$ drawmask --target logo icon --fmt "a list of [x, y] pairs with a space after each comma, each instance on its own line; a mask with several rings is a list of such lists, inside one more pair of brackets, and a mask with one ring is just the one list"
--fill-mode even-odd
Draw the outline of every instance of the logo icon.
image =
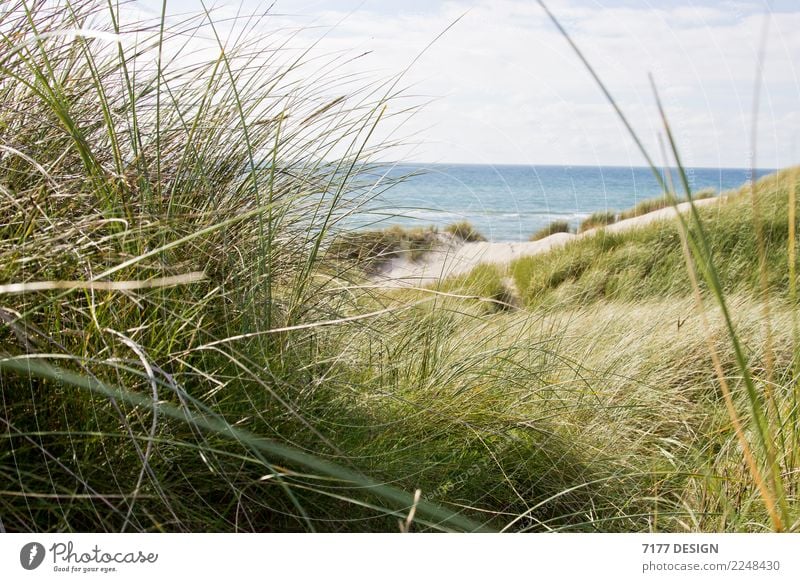
[[45, 549], [42, 544], [35, 542], [30, 542], [23, 546], [20, 552], [20, 562], [23, 568], [27, 570], [33, 570], [40, 566], [45, 557]]

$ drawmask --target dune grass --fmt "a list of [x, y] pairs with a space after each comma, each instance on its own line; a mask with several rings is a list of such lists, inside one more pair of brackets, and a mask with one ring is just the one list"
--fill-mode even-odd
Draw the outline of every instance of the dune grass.
[[[619, 403], [633, 414], [615, 416], [605, 428], [631, 436], [642, 430], [633, 446], [616, 443], [617, 455], [603, 457], [617, 485], [632, 483], [625, 512], [592, 520], [601, 529], [612, 528], [612, 520], [626, 528], [666, 531], [759, 531], [763, 528], [796, 530], [800, 505], [797, 500], [797, 378], [798, 340], [795, 323], [796, 297], [787, 265], [794, 265], [795, 207], [799, 182], [797, 169], [789, 169], [729, 194], [724, 204], [698, 209], [708, 247], [718, 268], [717, 284], [724, 297], [739, 345], [747, 346], [746, 365], [755, 395], [741, 378], [742, 360], [731, 340], [726, 315], [713, 305], [715, 290], [705, 280], [699, 283], [700, 294], [710, 305], [699, 314], [692, 296], [695, 290], [687, 274], [678, 221], [673, 218], [621, 233], [600, 232], [543, 255], [517, 260], [509, 269], [528, 309], [503, 316], [493, 314], [485, 329], [506, 326], [510, 337], [505, 357], [543, 350], [539, 357], [550, 361], [539, 373], [565, 398], [572, 381], [582, 382], [593, 396], [608, 389], [619, 397]], [[444, 281], [435, 289], [462, 297], [471, 293], [490, 299], [505, 276], [505, 267], [496, 265]], [[742, 463], [742, 450], [733, 417], [750, 436], [750, 450], [756, 471]], [[770, 297], [769, 328], [765, 324], [759, 287], [765, 277]], [[603, 406], [601, 396], [582, 420], [592, 425]], [[550, 522], [557, 529], [586, 529], [589, 523]], [[570, 404], [554, 415], [569, 425]], [[766, 249], [762, 277], [758, 254], [759, 239]], [[632, 499], [651, 495], [652, 506], [640, 505]], [[773, 468], [779, 467], [781, 478], [768, 485]], [[578, 450], [588, 445], [573, 435], [570, 441]], [[752, 211], [754, 195], [759, 198], [757, 224]], [[642, 523], [624, 521], [641, 510]], [[511, 321], [525, 322], [525, 332], [513, 329]], [[776, 503], [771, 509], [763, 493], [766, 488]], [[759, 430], [775, 436], [760, 441]], [[545, 524], [530, 525], [533, 530], [546, 529]], [[566, 363], [574, 368], [557, 372]], [[758, 414], [764, 414], [761, 429]]]
[[640, 216], [658, 210], [669, 207], [671, 203], [666, 195], [662, 197], [646, 199], [639, 202], [632, 208], [625, 210], [620, 213], [619, 219], [623, 220]]
[[[334, 385], [324, 381], [336, 356], [315, 326], [357, 314], [352, 295], [339, 288], [337, 267], [322, 260], [332, 226], [348, 210], [343, 200], [359, 196], [361, 169], [373, 151], [370, 134], [385, 110], [390, 87], [356, 88], [349, 98], [325, 96], [343, 87], [334, 61], [321, 69], [263, 41], [264, 18], [252, 17], [230, 33], [240, 44], [224, 46], [212, 17], [161, 24], [122, 22], [102, 3], [79, 1], [57, 8], [15, 2], [0, 11], [0, 191], [6, 201], [2, 209], [0, 335], [0, 441], [0, 529], [14, 531], [238, 531], [394, 528], [414, 503], [414, 491], [380, 483], [362, 473], [323, 419], [357, 422], [364, 412], [340, 400]], [[417, 523], [437, 529], [480, 529], [481, 523], [425, 502], [416, 505]], [[179, 46], [187, 35], [219, 41], [211, 60], [181, 64], [190, 45]], [[83, 38], [60, 30], [104, 30]], [[325, 160], [334, 148], [340, 153], [335, 163]]]
[[[517, 286], [529, 305], [582, 305], [601, 298], [628, 301], [675, 296], [687, 296], [691, 291], [691, 281], [686, 277], [680, 236], [674, 219], [667, 219], [624, 232], [614, 233], [605, 232], [570, 242], [563, 248], [547, 254], [522, 258], [513, 263], [510, 270]], [[747, 186], [739, 192], [731, 193], [726, 204], [699, 209], [700, 215], [707, 223], [706, 236], [710, 250], [720, 267], [718, 272], [723, 293], [755, 292], [759, 287], [760, 273], [752, 266], [758, 263], [756, 224], [745, 219], [750, 214], [751, 197]], [[793, 170], [766, 177], [759, 182], [756, 194], [761, 202], [760, 235], [769, 249], [766, 266], [768, 284], [774, 295], [786, 297], [789, 287], [787, 266], [788, 218], [788, 200]]]
[[484, 235], [479, 232], [469, 221], [459, 221], [461, 222], [452, 223], [445, 227], [444, 231], [452, 235], [456, 238], [465, 242], [481, 242], [487, 240]]
[[[416, 262], [445, 241], [440, 238], [438, 226], [430, 226], [409, 228], [395, 225], [381, 230], [351, 230], [340, 233], [329, 247], [329, 257], [334, 260], [352, 264], [368, 272], [373, 272], [392, 259], [407, 258]], [[469, 221], [461, 221], [447, 226], [442, 230], [460, 242], [478, 242], [487, 240]]]
[[567, 233], [571, 232], [571, 228], [569, 222], [565, 220], [556, 220], [532, 234], [529, 240], [534, 241], [540, 240], [553, 234], [560, 233]]
[[[340, 233], [329, 246], [329, 258], [335, 261], [351, 264], [370, 273], [380, 269], [384, 264], [392, 259], [407, 258], [416, 262], [444, 242], [439, 235], [439, 227], [433, 226], [407, 228], [395, 225], [381, 230], [351, 230]], [[461, 221], [447, 226], [442, 230], [460, 242], [478, 242], [487, 240], [469, 221]]]
[[609, 211], [597, 211], [592, 214], [581, 222], [578, 228], [578, 234], [592, 229], [610, 225], [617, 221], [617, 217], [616, 213]]
[[[622, 211], [619, 216], [619, 220], [623, 220], [640, 216], [658, 210], [669, 207], [672, 203], [667, 195], [661, 197], [646, 199], [639, 202], [632, 208]], [[699, 200], [711, 198], [716, 196], [716, 190], [707, 188], [698, 191], [692, 194], [692, 200]], [[676, 201], [680, 203], [688, 201], [685, 197], [677, 197]]]
[[[336, 224], [363, 191], [372, 131], [385, 113], [392, 87], [360, 88], [342, 98], [335, 63], [321, 71], [246, 38], [201, 64], [182, 65], [157, 49], [192, 32], [213, 40], [219, 31], [203, 19], [160, 25], [110, 23], [110, 33], [138, 30], [135, 47], [52, 34], [109, 21], [105, 5], [79, 1], [57, 11], [15, 2], [0, 14], [0, 237], [0, 530], [11, 531], [396, 531], [414, 507], [413, 531], [739, 531], [798, 529], [798, 351], [795, 236], [797, 171], [772, 175], [715, 209], [630, 232], [586, 237], [544, 257], [519, 260], [509, 270], [491, 264], [428, 289], [374, 290], [353, 269], [364, 257], [336, 247]], [[256, 19], [249, 25], [262, 32], [268, 24]], [[764, 315], [764, 280], [771, 309]]]
[[378, 230], [352, 231], [341, 234], [329, 247], [330, 254], [332, 259], [347, 262], [352, 262], [369, 271], [374, 270], [393, 258], [409, 258], [413, 261], [418, 260], [435, 247], [439, 241], [437, 228], [433, 226], [428, 227], [406, 228], [394, 226], [386, 229]]

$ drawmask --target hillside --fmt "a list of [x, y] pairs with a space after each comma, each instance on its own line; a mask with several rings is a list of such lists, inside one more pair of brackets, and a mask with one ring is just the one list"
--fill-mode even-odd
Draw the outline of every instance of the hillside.
[[[646, 214], [576, 236], [558, 239], [557, 248], [506, 262], [491, 261], [481, 265], [480, 270], [444, 280], [442, 288], [468, 293], [487, 288], [499, 288], [503, 280], [527, 307], [568, 307], [583, 306], [600, 299], [631, 301], [691, 295], [691, 284], [687, 274], [678, 223], [670, 209]], [[759, 268], [759, 239], [763, 244], [766, 274], [765, 281], [771, 295], [786, 298], [789, 291], [788, 248], [788, 185], [795, 180], [796, 170], [787, 170], [761, 179], [756, 186], [759, 221], [757, 227], [753, 220], [753, 202], [750, 186], [745, 186], [718, 199], [704, 199], [697, 206], [724, 292], [756, 293], [761, 287], [761, 272]]]

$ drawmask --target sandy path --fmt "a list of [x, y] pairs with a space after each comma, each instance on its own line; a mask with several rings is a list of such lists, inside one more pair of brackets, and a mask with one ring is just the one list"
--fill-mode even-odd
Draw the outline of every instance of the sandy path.
[[[620, 232], [643, 226], [659, 220], [668, 220], [676, 217], [676, 208], [668, 207], [636, 217], [620, 221], [604, 228], [595, 228], [580, 234], [557, 233], [534, 242], [445, 242], [438, 248], [426, 253], [420, 260], [412, 261], [407, 258], [394, 258], [386, 264], [382, 271], [373, 277], [373, 283], [388, 287], [418, 286], [434, 282], [439, 279], [468, 272], [481, 263], [501, 264], [508, 263], [520, 257], [541, 254], [555, 248], [562, 247], [570, 241], [589, 236], [593, 236], [603, 230], [607, 232]], [[718, 203], [724, 198], [718, 197], [696, 201], [695, 206], [705, 206]], [[691, 207], [687, 201], [677, 206], [677, 212], [686, 212]]]

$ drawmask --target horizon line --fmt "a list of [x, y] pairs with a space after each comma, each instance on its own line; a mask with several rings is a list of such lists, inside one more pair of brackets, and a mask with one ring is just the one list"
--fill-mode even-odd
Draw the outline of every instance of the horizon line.
[[[479, 162], [437, 162], [403, 161], [373, 162], [378, 165], [385, 165], [406, 166], [410, 165], [431, 166], [487, 166], [510, 167], [552, 167], [565, 168], [569, 167], [580, 168], [616, 168], [653, 170], [650, 166], [644, 165], [639, 166], [633, 165], [607, 164], [572, 164], [534, 163], [501, 163]], [[779, 171], [800, 165], [800, 164], [791, 164], [783, 167], [768, 167], [762, 166], [758, 167], [736, 166], [682, 166], [686, 169], [717, 170]], [[659, 170], [669, 169], [678, 170], [679, 166], [658, 166]]]

